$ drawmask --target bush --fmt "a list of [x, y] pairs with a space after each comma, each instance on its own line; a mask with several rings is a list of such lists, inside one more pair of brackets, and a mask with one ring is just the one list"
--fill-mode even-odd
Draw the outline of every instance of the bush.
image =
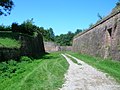
[[1, 64], [0, 62], [0, 71], [5, 72], [6, 72], [7, 69], [8, 71], [8, 64], [6, 62], [2, 62]]
[[17, 66], [16, 68], [17, 62], [13, 60], [9, 60], [11, 61], [5, 62], [0, 63], [0, 69], [1, 73], [15, 73]]
[[17, 65], [17, 61], [13, 60], [8, 61], [8, 64], [11, 66], [16, 66]]
[[31, 58], [30, 58], [26, 56], [22, 56], [20, 60], [20, 61], [31, 62], [32, 62]]

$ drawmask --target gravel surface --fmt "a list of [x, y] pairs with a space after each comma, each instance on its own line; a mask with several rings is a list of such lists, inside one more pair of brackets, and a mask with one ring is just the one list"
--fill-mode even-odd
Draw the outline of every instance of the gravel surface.
[[[114, 79], [102, 72], [97, 70], [97, 69], [94, 68], [80, 60], [68, 54], [62, 54], [66, 60], [67, 60], [69, 64], [69, 68], [66, 74], [65, 75], [65, 80], [66, 80], [62, 87], [62, 88], [59, 89], [61, 90], [120, 90], [120, 84], [116, 83]], [[74, 58], [79, 64], [79, 65], [72, 62], [72, 59], [71, 61], [69, 57], [68, 59], [68, 56]]]

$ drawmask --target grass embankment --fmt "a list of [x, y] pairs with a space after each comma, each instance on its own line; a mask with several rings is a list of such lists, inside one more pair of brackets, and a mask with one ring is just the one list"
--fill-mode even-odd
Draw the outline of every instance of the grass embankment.
[[8, 38], [0, 38], [0, 47], [13, 48], [20, 48], [21, 45], [20, 42], [14, 39]]
[[1, 73], [0, 71], [0, 90], [58, 90], [58, 88], [60, 88], [64, 82], [64, 75], [66, 72], [68, 68], [68, 64], [66, 60], [59, 54], [61, 53], [53, 53], [51, 54], [45, 55], [42, 59], [34, 60], [29, 59], [31, 58], [24, 57], [18, 62], [15, 61], [3, 62], [0, 64]]
[[96, 68], [101, 70], [106, 73], [109, 73], [107, 74], [113, 77], [119, 82], [120, 82], [120, 62], [114, 60], [104, 59], [97, 57], [95, 57], [83, 54], [76, 53], [70, 52], [66, 52], [76, 57], [77, 58], [78, 58], [83, 61], [93, 66], [93, 67], [97, 67]]

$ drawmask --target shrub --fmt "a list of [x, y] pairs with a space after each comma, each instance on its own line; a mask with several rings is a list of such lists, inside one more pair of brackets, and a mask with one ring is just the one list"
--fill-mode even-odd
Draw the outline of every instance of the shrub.
[[31, 62], [32, 62], [31, 58], [30, 58], [26, 56], [22, 56], [20, 60], [20, 61]]
[[8, 64], [6, 62], [2, 62], [1, 64], [0, 62], [0, 71], [5, 72], [6, 72], [7, 69], [8, 71]]
[[12, 66], [16, 66], [17, 65], [17, 61], [13, 60], [9, 60], [11, 61], [8, 61], [8, 64]]

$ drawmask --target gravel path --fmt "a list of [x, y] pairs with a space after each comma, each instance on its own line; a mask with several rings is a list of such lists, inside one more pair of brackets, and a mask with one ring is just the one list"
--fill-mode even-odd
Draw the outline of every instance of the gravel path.
[[[65, 75], [65, 80], [66, 80], [65, 82], [60, 90], [120, 90], [120, 85], [115, 82], [114, 79], [110, 78], [112, 77], [107, 77], [105, 73], [101, 72], [87, 64], [80, 60], [70, 55], [66, 54], [67, 55], [63, 54], [61, 54], [65, 57], [69, 64], [70, 65], [68, 70], [66, 74]], [[78, 63], [80, 63], [80, 65], [73, 63], [71, 59], [70, 61], [70, 57], [69, 59], [68, 56], [74, 58], [76, 60], [77, 60]]]

